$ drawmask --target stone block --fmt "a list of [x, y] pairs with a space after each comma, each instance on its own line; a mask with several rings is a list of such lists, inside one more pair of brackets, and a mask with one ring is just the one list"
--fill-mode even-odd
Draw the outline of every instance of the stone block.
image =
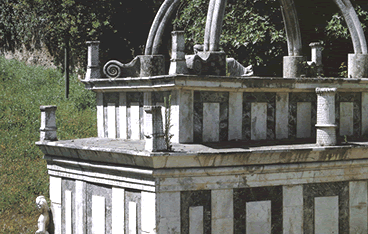
[[41, 114], [41, 118], [40, 137], [40, 141], [56, 141], [57, 139], [56, 117], [55, 113], [57, 108], [56, 106], [40, 106]]
[[133, 234], [137, 233], [137, 203], [135, 202], [129, 202], [128, 209], [129, 214], [128, 217], [129, 218], [128, 223], [128, 228], [129, 234]]
[[50, 199], [52, 203], [62, 204], [61, 203], [61, 185], [62, 179], [59, 177], [50, 176]]
[[362, 97], [361, 104], [362, 108], [361, 111], [362, 129], [361, 134], [364, 136], [368, 136], [368, 92], [362, 92]]
[[276, 125], [275, 129], [276, 135], [276, 139], [287, 139], [288, 137], [288, 116], [289, 110], [288, 112], [289, 100], [289, 94], [287, 93], [276, 93]]
[[107, 122], [108, 130], [108, 138], [116, 139], [116, 112], [115, 103], [108, 103], [107, 110], [107, 118], [108, 124]]
[[354, 122], [353, 121], [353, 114], [354, 106], [353, 102], [341, 102], [340, 105], [340, 126], [339, 130], [340, 136], [344, 136], [344, 135], [348, 136], [352, 136], [354, 132], [353, 131]]
[[303, 234], [303, 186], [299, 185], [293, 186], [283, 186], [283, 233], [288, 234], [288, 233], [299, 234]]
[[254, 102], [252, 103], [251, 104], [251, 140], [262, 140], [267, 138], [267, 103], [259, 102], [260, 103]]
[[229, 127], [228, 140], [241, 140], [242, 138], [242, 121], [243, 99], [243, 93], [241, 92], [230, 92], [229, 95], [229, 121], [228, 119]]
[[267, 234], [267, 233], [271, 234], [271, 201], [257, 201], [255, 202], [247, 202], [246, 205], [246, 233], [262, 233]]
[[315, 227], [315, 233], [339, 233], [339, 207], [338, 196], [331, 196], [329, 197], [315, 197], [314, 200], [314, 209], [315, 215], [314, 219]]
[[97, 109], [97, 125], [98, 137], [102, 138], [105, 137], [104, 130], [104, 114], [103, 97], [103, 93], [98, 92], [96, 95]]
[[[193, 91], [191, 90], [180, 90], [178, 95], [180, 95], [178, 102], [177, 100], [178, 106], [178, 111], [175, 111], [175, 106], [172, 106], [172, 114], [173, 124], [175, 127], [175, 119], [179, 120], [178, 126], [179, 124], [179, 126], [178, 130], [174, 132], [174, 135], [172, 139], [174, 143], [178, 142], [183, 143], [189, 143], [193, 142]], [[178, 137], [174, 136], [178, 134]]]
[[141, 55], [139, 56], [138, 56], [140, 60], [140, 76], [143, 77], [148, 77], [153, 76], [164, 75], [165, 73], [165, 60], [163, 55]]
[[367, 181], [350, 181], [349, 184], [349, 207], [350, 217], [349, 215], [350, 221], [349, 225], [350, 227], [350, 233], [367, 233], [368, 229], [367, 224], [368, 213], [367, 215]]
[[105, 197], [92, 195], [92, 234], [104, 234], [105, 232], [105, 211], [106, 213], [105, 206]]
[[189, 207], [189, 234], [203, 234], [203, 206], [196, 206], [194, 207]]
[[123, 139], [127, 139], [127, 97], [126, 92], [123, 92], [119, 93], [119, 122], [118, 124], [120, 125], [119, 129], [120, 131], [119, 138]]
[[298, 102], [297, 105], [297, 138], [307, 138], [311, 137], [311, 103], [309, 102]]
[[65, 219], [64, 217], [65, 223], [65, 234], [72, 234], [72, 224], [73, 226], [72, 217], [72, 192], [68, 190], [65, 190], [65, 201], [64, 205], [65, 211]]
[[85, 80], [88, 80], [101, 77], [99, 63], [99, 46], [100, 42], [98, 41], [87, 41], [86, 43], [88, 46], [87, 69], [86, 73]]
[[76, 180], [75, 183], [75, 203], [74, 201], [75, 207], [74, 209], [75, 213], [75, 233], [82, 234], [86, 234], [86, 186], [86, 182], [78, 180]]
[[112, 190], [112, 234], [115, 234], [124, 233], [125, 225], [124, 227], [125, 213], [125, 190], [121, 188], [113, 187]]
[[143, 232], [145, 233], [149, 233], [153, 234], [155, 233], [156, 223], [156, 211], [155, 213], [156, 207], [156, 197], [155, 193], [145, 192], [141, 192], [141, 216], [142, 222], [141, 227]]
[[219, 141], [220, 111], [220, 104], [218, 103], [203, 103], [203, 134], [202, 138], [204, 142], [214, 142]]
[[212, 223], [212, 227], [211, 232], [216, 234], [227, 233], [233, 233], [233, 192], [232, 188], [227, 190], [211, 190], [211, 209]]
[[139, 140], [140, 138], [140, 126], [139, 103], [137, 102], [131, 102], [130, 107], [130, 111], [131, 135], [131, 139], [134, 140]]

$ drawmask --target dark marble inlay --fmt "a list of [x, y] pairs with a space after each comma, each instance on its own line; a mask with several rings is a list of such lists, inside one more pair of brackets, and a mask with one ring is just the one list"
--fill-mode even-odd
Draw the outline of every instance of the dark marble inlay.
[[234, 234], [246, 234], [246, 216], [247, 218], [246, 209], [246, 202], [263, 201], [271, 201], [271, 234], [277, 234], [282, 233], [283, 229], [283, 199], [282, 186], [271, 186], [269, 187], [243, 188], [233, 189], [233, 197], [234, 201], [233, 205], [234, 211]]
[[[125, 190], [125, 233], [129, 233], [129, 220], [133, 218], [137, 219], [136, 220], [137, 228], [137, 233], [142, 233], [141, 230], [141, 193], [138, 191], [133, 191], [135, 190], [129, 191], [131, 190]], [[136, 216], [138, 217], [129, 217], [129, 202], [135, 202], [136, 204]], [[123, 219], [122, 222], [124, 222]]]
[[76, 227], [74, 222], [72, 221], [75, 220], [74, 214], [75, 204], [75, 180], [67, 179], [63, 178], [62, 181], [62, 191], [61, 195], [62, 201], [61, 218], [62, 219], [61, 228], [62, 233], [65, 233], [66, 231], [66, 222], [65, 217], [66, 219], [65, 212], [66, 204], [65, 195], [65, 191], [67, 190], [71, 191], [71, 207], [72, 211], [71, 214], [72, 226], [72, 230], [76, 230]]
[[303, 193], [304, 215], [304, 219], [303, 228], [305, 234], [315, 234], [314, 225], [314, 209], [315, 211], [314, 202], [314, 198], [317, 197], [334, 196], [338, 196], [339, 208], [339, 233], [349, 233], [349, 182], [335, 182], [331, 183], [323, 183], [307, 184], [303, 185]]
[[316, 125], [317, 107], [317, 97], [316, 93], [312, 92], [314, 93], [290, 93], [289, 96], [289, 123], [288, 125], [289, 139], [296, 139], [297, 137], [297, 103], [300, 102], [311, 102], [311, 138], [315, 139], [316, 134], [315, 123]]
[[195, 206], [203, 206], [203, 228], [204, 234], [211, 234], [211, 190], [201, 190], [199, 191], [182, 191], [180, 195], [181, 203], [181, 233], [184, 234], [188, 234], [189, 232], [189, 208]]
[[142, 126], [143, 126], [143, 92], [127, 92], [126, 94], [127, 104], [126, 102], [127, 108], [127, 138], [130, 139], [131, 137], [132, 132], [131, 127], [131, 104], [132, 102], [136, 102], [139, 103], [139, 107], [140, 125], [140, 139], [144, 139], [144, 130]]
[[243, 95], [243, 106], [242, 119], [243, 123], [242, 132], [242, 136], [243, 140], [251, 140], [251, 102], [267, 102], [267, 139], [275, 139], [275, 121], [276, 99], [276, 93], [270, 93], [268, 92], [264, 93], [244, 92]]
[[160, 103], [164, 104], [164, 98], [166, 97], [167, 101], [171, 93], [170, 91], [164, 91], [162, 92], [152, 92], [152, 97], [151, 95], [152, 100], [152, 104], [155, 105], [157, 104], [155, 103]]
[[194, 106], [193, 104], [194, 110], [193, 122], [194, 128], [194, 142], [198, 143], [202, 142], [203, 122], [203, 102], [210, 103], [220, 103], [219, 130], [219, 137], [220, 141], [228, 141], [228, 123], [229, 101], [229, 93], [227, 92], [200, 91], [194, 91]]
[[338, 92], [335, 97], [335, 115], [337, 128], [336, 129], [336, 133], [337, 137], [341, 140], [343, 140], [344, 136], [340, 136], [339, 128], [340, 126], [340, 103], [343, 102], [353, 102], [353, 136], [350, 136], [349, 139], [350, 140], [358, 139], [360, 137], [361, 133], [361, 93], [339, 92]]
[[86, 208], [87, 216], [87, 234], [92, 234], [92, 196], [97, 196], [104, 197], [105, 199], [105, 233], [107, 234], [111, 234], [112, 232], [112, 191], [111, 187], [103, 185], [97, 185], [95, 184], [87, 183], [86, 192], [87, 190], [87, 204]]

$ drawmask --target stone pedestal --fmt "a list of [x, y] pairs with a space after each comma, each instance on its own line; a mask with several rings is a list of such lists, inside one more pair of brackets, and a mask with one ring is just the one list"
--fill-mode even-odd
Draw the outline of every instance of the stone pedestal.
[[41, 113], [41, 118], [40, 137], [40, 141], [55, 141], [57, 140], [57, 136], [56, 129], [57, 131], [56, 124], [56, 118], [55, 114], [57, 107], [55, 106], [42, 106], [40, 107]]
[[348, 78], [367, 78], [368, 76], [368, 54], [348, 54]]
[[101, 77], [99, 63], [99, 46], [100, 42], [98, 41], [87, 41], [86, 43], [88, 46], [88, 53], [87, 70], [85, 78], [85, 80], [89, 80], [92, 78], [99, 78]]
[[172, 53], [170, 66], [169, 73], [170, 75], [175, 74], [188, 74], [188, 71], [186, 63], [184, 50], [185, 48], [185, 44], [184, 31], [174, 31], [171, 33], [172, 37]]
[[162, 106], [146, 106], [145, 105], [144, 110], [146, 112], [145, 127], [147, 128], [145, 132], [145, 150], [154, 152], [157, 151], [163, 151], [167, 150], [167, 149], [164, 137], [163, 126], [161, 107]]
[[317, 98], [317, 122], [316, 126], [317, 128], [317, 137], [316, 144], [323, 146], [327, 146], [336, 145], [336, 136], [335, 113], [335, 98], [336, 88], [316, 88]]
[[163, 55], [142, 55], [138, 56], [140, 59], [140, 77], [147, 77], [160, 75], [164, 75], [165, 73], [165, 60]]
[[311, 47], [311, 62], [314, 62], [317, 66], [321, 66], [322, 64], [322, 54], [323, 48], [322, 43], [318, 42], [313, 42], [308, 45]]
[[284, 56], [283, 61], [283, 77], [286, 78], [297, 78], [301, 76], [303, 72], [303, 62], [305, 61], [305, 57], [301, 56]]

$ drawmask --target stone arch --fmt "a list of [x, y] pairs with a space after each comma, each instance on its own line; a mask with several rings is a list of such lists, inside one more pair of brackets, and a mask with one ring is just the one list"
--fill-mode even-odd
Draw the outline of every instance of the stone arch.
[[[215, 51], [219, 49], [219, 41], [222, 29], [222, 23], [224, 15], [224, 11], [227, 0], [210, 0], [207, 16], [204, 43], [204, 50], [209, 51]], [[288, 55], [291, 56], [301, 56], [302, 46], [300, 29], [295, 5], [293, 0], [280, 0], [280, 4], [285, 26], [285, 30], [287, 35]], [[161, 6], [152, 24], [146, 44], [145, 55], [154, 55], [158, 53], [158, 48], [162, 39], [162, 35], [170, 17], [180, 3], [180, 0], [165, 0]], [[368, 54], [366, 39], [358, 17], [350, 1], [351, 0], [333, 0], [342, 13], [350, 32], [355, 54]]]

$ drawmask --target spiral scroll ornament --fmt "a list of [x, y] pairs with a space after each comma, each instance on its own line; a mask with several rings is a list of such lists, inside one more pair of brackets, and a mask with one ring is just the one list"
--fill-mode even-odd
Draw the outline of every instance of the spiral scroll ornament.
[[106, 63], [103, 69], [104, 74], [108, 77], [111, 78], [115, 78], [120, 77], [121, 73], [121, 66], [124, 65], [115, 60], [113, 60]]

